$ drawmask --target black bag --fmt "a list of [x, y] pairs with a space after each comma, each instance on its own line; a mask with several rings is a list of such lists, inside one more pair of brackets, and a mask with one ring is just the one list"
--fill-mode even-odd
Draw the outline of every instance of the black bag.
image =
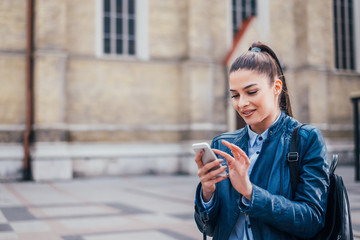
[[[330, 184], [329, 193], [327, 201], [327, 205], [324, 228], [312, 239], [317, 240], [353, 240], [352, 224], [351, 223], [350, 206], [347, 191], [342, 179], [342, 177], [334, 173], [338, 162], [338, 155], [334, 155], [331, 163], [329, 175], [330, 179]], [[300, 125], [294, 129], [291, 137], [290, 150], [287, 157], [290, 171], [290, 179], [293, 196], [294, 196], [299, 178], [298, 167], [298, 161], [299, 155], [297, 149], [297, 138], [298, 132], [302, 125]]]

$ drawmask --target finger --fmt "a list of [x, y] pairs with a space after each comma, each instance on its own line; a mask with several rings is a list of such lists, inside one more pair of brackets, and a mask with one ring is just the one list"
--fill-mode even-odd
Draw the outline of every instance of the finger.
[[222, 151], [215, 149], [213, 149], [214, 152], [219, 155], [226, 159], [226, 161], [227, 161], [230, 166], [231, 164], [234, 160], [234, 158], [228, 154]]
[[248, 157], [244, 151], [241, 148], [234, 144], [228, 142], [224, 140], [223, 139], [223, 144], [229, 148], [232, 152], [235, 158], [235, 159], [240, 160], [244, 164], [250, 164], [250, 161]]
[[222, 159], [217, 159], [213, 161], [206, 164], [201, 168], [199, 169], [198, 174], [198, 175], [200, 178], [208, 174], [211, 169], [218, 166], [222, 163], [223, 163], [224, 160]]
[[241, 149], [241, 148], [236, 145], [229, 142], [225, 140], [222, 140], [222, 143], [233, 151], [240, 154], [242, 156], [247, 154]]
[[219, 177], [222, 177], [218, 175], [226, 171], [227, 167], [226, 165], [220, 165], [219, 168], [212, 170], [209, 172], [208, 173], [208, 177], [211, 179]]
[[239, 155], [240, 158], [243, 159], [243, 163], [246, 164], [250, 165], [250, 161], [247, 155], [241, 148], [234, 144], [231, 144], [231, 145]]
[[209, 172], [205, 178], [204, 176], [202, 183], [206, 185], [211, 186], [211, 185], [221, 181], [229, 177], [227, 173], [225, 176], [218, 176], [219, 173], [226, 171], [227, 166], [223, 166], [218, 169], [210, 172]]
[[234, 148], [235, 145], [228, 142], [229, 141], [223, 140], [222, 139], [222, 143], [231, 150], [232, 153], [235, 159], [239, 159], [241, 156], [237, 150], [238, 149]]
[[228, 175], [227, 175], [223, 177], [221, 176], [214, 178], [210, 181], [212, 184], [216, 184], [216, 183], [220, 182], [225, 179], [228, 178]]
[[203, 149], [201, 152], [200, 150], [200, 152], [196, 154], [195, 159], [195, 161], [199, 170], [200, 169], [203, 167], [202, 158], [202, 157], [204, 153]]
[[221, 162], [222, 163], [225, 161], [222, 159], [217, 159], [213, 161], [206, 164], [205, 165], [202, 169], [204, 172], [204, 173], [208, 173], [212, 169], [216, 167], [221, 166]]

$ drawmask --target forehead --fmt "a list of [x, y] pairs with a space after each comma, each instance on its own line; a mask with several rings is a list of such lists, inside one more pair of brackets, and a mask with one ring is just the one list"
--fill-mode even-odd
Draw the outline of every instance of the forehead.
[[263, 74], [259, 74], [258, 72], [249, 70], [244, 70], [243, 69], [232, 72], [229, 77], [229, 83], [230, 89], [238, 90], [241, 89], [245, 88], [250, 85], [254, 84], [260, 86], [269, 85], [269, 80], [267, 76]]

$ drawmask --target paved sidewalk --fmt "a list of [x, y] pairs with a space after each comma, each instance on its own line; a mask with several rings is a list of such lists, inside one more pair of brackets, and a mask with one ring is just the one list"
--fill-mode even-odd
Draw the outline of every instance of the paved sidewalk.
[[[77, 179], [72, 181], [35, 183], [31, 182], [24, 182], [4, 183], [0, 184], [0, 240], [6, 239], [33, 240], [116, 240], [122, 239], [141, 240], [147, 239], [162, 240], [190, 240], [201, 239], [201, 235], [196, 228], [193, 218], [193, 201], [194, 191], [198, 181], [197, 176], [136, 176], [132, 177], [85, 179]], [[354, 169], [347, 167], [339, 167], [337, 172], [343, 176], [348, 188], [350, 197], [354, 229], [360, 240], [360, 183], [353, 183]]]

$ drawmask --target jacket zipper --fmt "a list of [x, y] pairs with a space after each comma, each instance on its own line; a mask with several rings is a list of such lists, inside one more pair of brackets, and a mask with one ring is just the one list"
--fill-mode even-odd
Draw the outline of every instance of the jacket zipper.
[[209, 218], [209, 216], [207, 212], [206, 213], [206, 219], [202, 219], [203, 223], [203, 240], [206, 240], [207, 236], [206, 231], [206, 224]]
[[249, 234], [248, 229], [251, 228], [249, 216], [248, 214], [244, 213], [245, 217], [245, 227], [246, 239], [249, 240], [250, 240], [250, 238]]

